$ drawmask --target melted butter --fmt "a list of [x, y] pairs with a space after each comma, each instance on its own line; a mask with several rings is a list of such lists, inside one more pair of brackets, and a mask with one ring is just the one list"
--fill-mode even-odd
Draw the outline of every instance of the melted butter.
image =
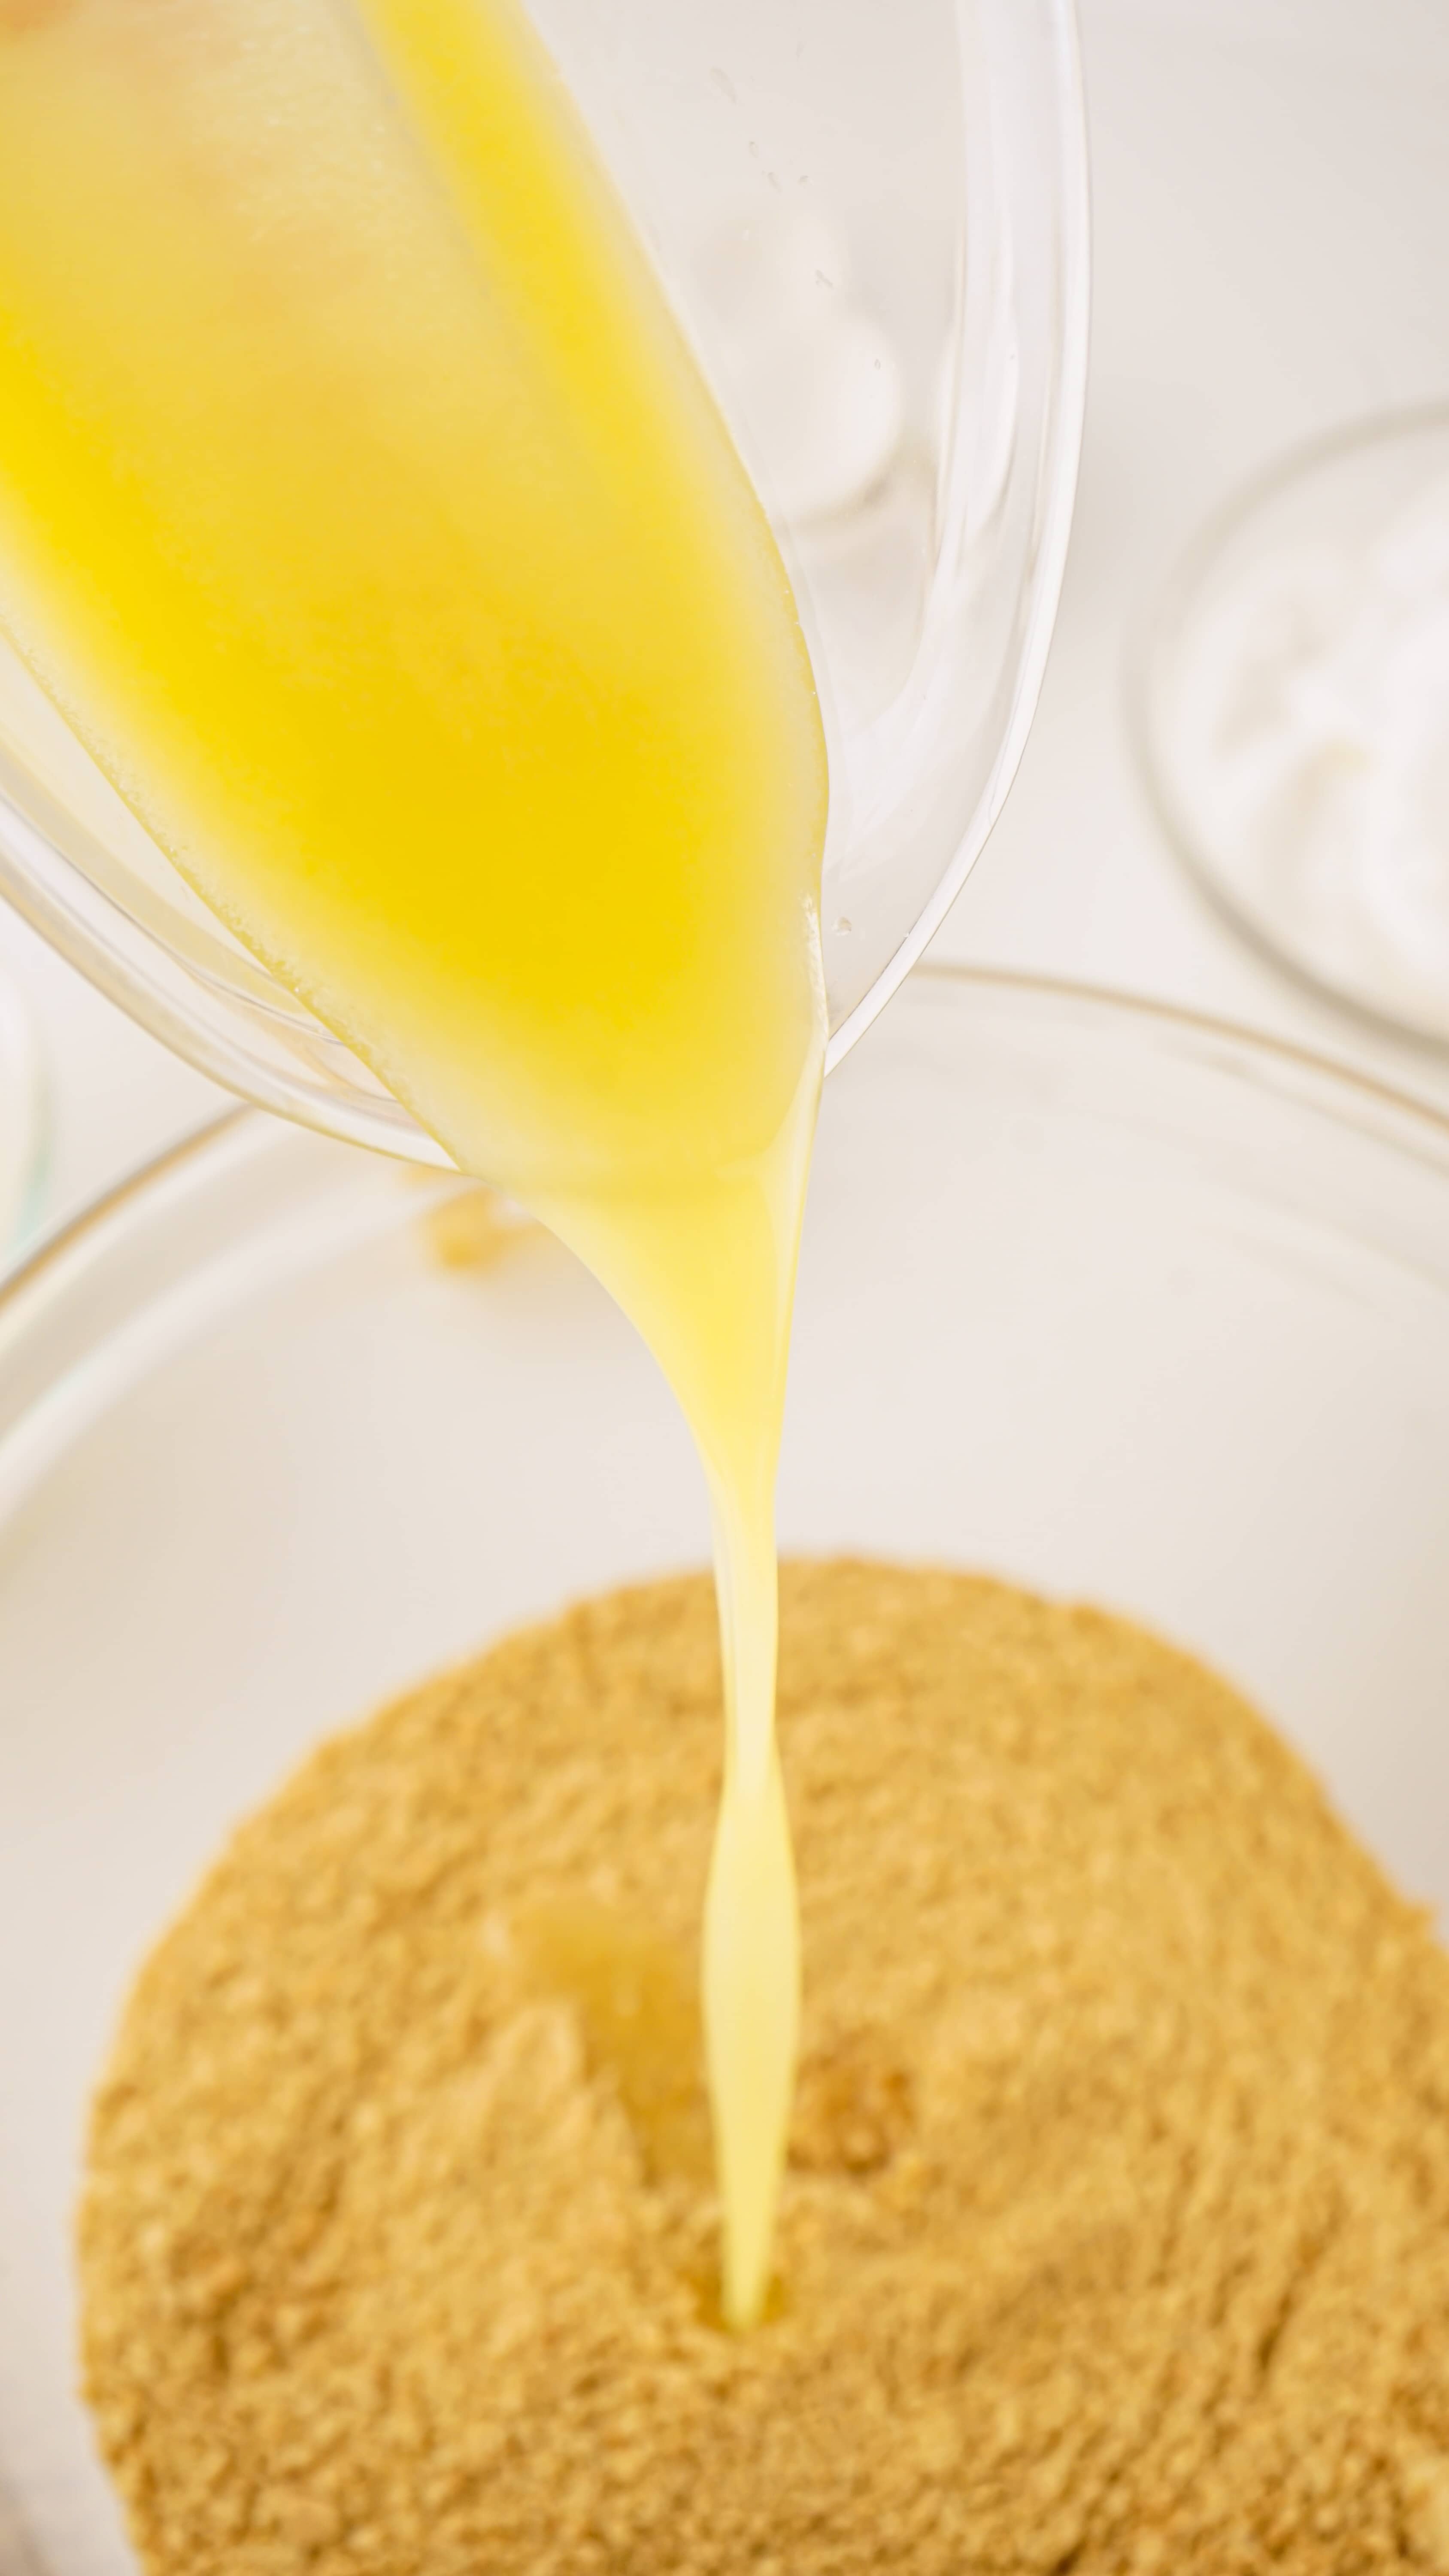
[[[763, 2302], [796, 2055], [799, 1954], [790, 1840], [773, 1739], [775, 1572], [771, 1511], [795, 1259], [825, 1036], [816, 915], [826, 788], [819, 710], [783, 567], [731, 444], [548, 62], [512, 0], [4, 0], [0, 8], [0, 616], [104, 769], [215, 912], [366, 1060], [467, 1170], [544, 1218], [587, 1260], [648, 1338], [693, 1425], [714, 1498], [727, 1695], [725, 1790], [705, 1910], [702, 2020], [725, 2225], [724, 2313], [745, 2325]], [[622, 2033], [618, 1959], [589, 1990], [598, 2027]]]
[[575, 2011], [589, 2064], [610, 2074], [651, 2173], [657, 2179], [680, 2177], [696, 2182], [710, 2174], [711, 2150], [698, 1979], [690, 1962], [648, 1926], [597, 1902], [582, 1899], [537, 1904], [522, 1911], [511, 1926], [515, 1951], [526, 1982], [567, 2001]]

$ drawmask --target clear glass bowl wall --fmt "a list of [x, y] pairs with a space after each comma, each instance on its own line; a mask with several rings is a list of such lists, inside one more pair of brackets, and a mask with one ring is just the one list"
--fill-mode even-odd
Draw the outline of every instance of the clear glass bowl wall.
[[[433, 1668], [579, 1592], [706, 1558], [706, 1509], [688, 1439], [645, 1355], [604, 1297], [544, 1236], [525, 1232], [491, 1268], [442, 1265], [432, 1219], [457, 1186], [244, 1114], [119, 1196], [37, 1263], [0, 1299], [0, 2576], [118, 2576], [130, 2563], [73, 2388], [69, 2234], [85, 2100], [131, 1971], [229, 1828], [317, 1738]], [[973, 1565], [1134, 1613], [1235, 1676], [1304, 1750], [1368, 1840], [1416, 1894], [1449, 1900], [1449, 1583], [1449, 1125], [1303, 1058], [1173, 1014], [1002, 980], [922, 973], [828, 1088], [805, 1247], [780, 1512], [784, 1546]]]

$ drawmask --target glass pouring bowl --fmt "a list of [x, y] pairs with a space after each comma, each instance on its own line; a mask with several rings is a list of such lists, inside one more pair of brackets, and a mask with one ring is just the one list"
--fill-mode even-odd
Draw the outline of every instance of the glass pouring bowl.
[[[834, 1061], [924, 948], [985, 841], [1014, 773], [1034, 708], [1056, 605], [1075, 483], [1085, 372], [1087, 272], [1085, 157], [1073, 0], [896, 0], [893, 7], [841, 11], [834, 0], [710, 0], [672, 11], [647, 0], [533, 0], [533, 13], [588, 121], [769, 510], [795, 588], [824, 710], [832, 784], [822, 917]], [[187, 887], [0, 637], [0, 890], [69, 958], [174, 1049], [233, 1090], [304, 1123], [434, 1164], [447, 1158], [341, 1043], [232, 938]]]
[[[70, 2230], [85, 2104], [131, 1971], [236, 1819], [322, 1734], [502, 1629], [590, 1589], [708, 1559], [708, 1521], [696, 1460], [662, 1381], [604, 1294], [551, 1241], [460, 1186], [242, 1113], [115, 1196], [37, 1259], [0, 1298], [0, 2576], [120, 2576], [131, 2564], [74, 2390]], [[1364, 1836], [1413, 1893], [1449, 1902], [1449, 1584], [1449, 1122], [1300, 1055], [1176, 1013], [1008, 979], [921, 970], [826, 1094], [806, 1235], [779, 1511], [785, 1548], [955, 1562], [1122, 1608], [1217, 1663], [1302, 1747]]]

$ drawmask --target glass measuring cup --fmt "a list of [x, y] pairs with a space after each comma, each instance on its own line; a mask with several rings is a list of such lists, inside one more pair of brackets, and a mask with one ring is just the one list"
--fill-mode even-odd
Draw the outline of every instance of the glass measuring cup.
[[[825, 712], [833, 793], [822, 908], [833, 1062], [867, 1023], [931, 936], [987, 836], [1018, 761], [1045, 660], [1070, 516], [1084, 380], [1087, 240], [1080, 88], [1071, 0], [905, 0], [895, 9], [842, 11], [829, 0], [711, 0], [686, 12], [660, 12], [646, 0], [538, 0], [533, 12], [607, 160], [763, 496], [792, 576]], [[186, 886], [17, 656], [0, 640], [0, 888], [44, 935], [153, 1032], [229, 1087], [299, 1121], [430, 1163], [447, 1157], [338, 1039], [225, 931]]]

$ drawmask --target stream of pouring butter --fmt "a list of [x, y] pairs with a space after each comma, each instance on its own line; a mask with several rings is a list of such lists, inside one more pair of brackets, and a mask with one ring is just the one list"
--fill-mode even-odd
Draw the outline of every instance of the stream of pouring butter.
[[775, 2208], [793, 2097], [801, 1990], [798, 1909], [789, 1826], [774, 1726], [778, 1600], [774, 1495], [797, 1249], [823, 1055], [823, 1024], [778, 1137], [754, 1166], [709, 1178], [686, 1206], [671, 1192], [652, 1206], [631, 1205], [623, 1225], [594, 1198], [562, 1205], [544, 1198], [541, 1211], [609, 1285], [643, 1330], [681, 1400], [708, 1474], [712, 1501], [726, 1708], [723, 1787], [706, 1898], [702, 1964], [704, 2038], [724, 2225], [722, 2304], [727, 2323], [744, 2326], [757, 2320], [768, 2287]]
[[728, 1715], [724, 1792], [706, 1912], [702, 1995], [725, 2233], [724, 2312], [739, 2325], [760, 2313], [791, 2094], [800, 1972], [789, 1837], [773, 1737], [775, 1606], [772, 1499], [796, 1249], [825, 1037], [816, 907], [827, 788], [818, 707], [788, 585], [758, 502], [551, 66], [512, 0], [0, 0], [0, 615], [105, 771], [214, 911], [343, 1036], [465, 1167], [530, 1203], [590, 1264], [651, 1342], [694, 1429], [714, 1498]]

